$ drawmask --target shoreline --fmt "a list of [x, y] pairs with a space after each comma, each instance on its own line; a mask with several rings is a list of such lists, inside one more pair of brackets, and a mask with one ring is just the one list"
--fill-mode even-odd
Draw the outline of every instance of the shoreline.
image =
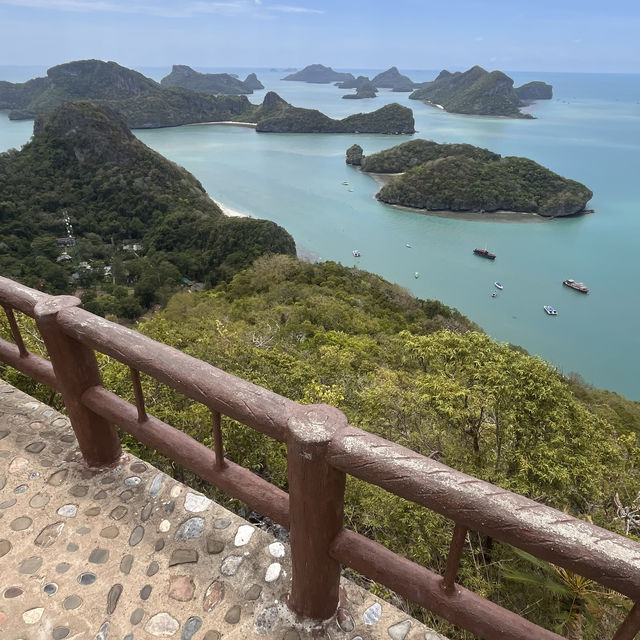
[[227, 206], [218, 201], [214, 200], [215, 204], [219, 207], [225, 216], [230, 217], [242, 217], [253, 218], [253, 216], [249, 214], [238, 211]]
[[257, 123], [242, 122], [230, 121], [211, 121], [209, 122], [203, 122], [189, 123], [185, 126], [198, 126], [205, 125], [209, 126], [213, 125], [232, 126], [236, 126], [255, 129], [257, 127]]

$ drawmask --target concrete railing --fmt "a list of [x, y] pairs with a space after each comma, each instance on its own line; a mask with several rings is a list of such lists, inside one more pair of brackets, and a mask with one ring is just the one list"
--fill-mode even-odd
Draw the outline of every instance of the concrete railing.
[[[494, 640], [561, 639], [556, 635], [456, 584], [455, 580], [467, 531], [477, 531], [591, 579], [630, 598], [635, 604], [612, 640], [632, 640], [640, 628], [640, 544], [526, 498], [457, 471], [396, 444], [350, 426], [341, 411], [326, 405], [301, 405], [80, 308], [80, 300], [70, 296], [48, 296], [0, 276], [0, 303], [5, 309], [14, 343], [0, 339], [0, 360], [61, 393], [86, 464], [92, 467], [113, 466], [122, 455], [115, 425], [290, 530], [293, 582], [288, 604], [299, 616], [327, 619], [336, 612], [341, 564], [348, 566], [479, 637]], [[434, 573], [343, 527], [343, 504], [346, 473], [449, 517], [455, 525], [444, 577]], [[225, 458], [220, 422], [223, 414], [287, 445], [289, 494]], [[211, 409], [214, 451], [147, 413], [138, 372], [145, 373]], [[109, 355], [130, 368], [136, 404], [132, 405], [103, 387], [94, 351]], [[41, 358], [26, 349], [15, 318], [14, 309], [34, 318], [51, 360]]]

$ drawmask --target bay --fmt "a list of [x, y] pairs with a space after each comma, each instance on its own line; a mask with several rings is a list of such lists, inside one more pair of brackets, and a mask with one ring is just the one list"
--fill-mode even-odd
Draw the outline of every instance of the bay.
[[[341, 100], [343, 92], [333, 86], [280, 81], [284, 73], [257, 69], [235, 70], [241, 77], [254, 70], [262, 82], [294, 105], [318, 109], [335, 118], [397, 102], [413, 108], [418, 136], [442, 142], [468, 142], [507, 155], [526, 156], [567, 177], [581, 181], [593, 190], [592, 214], [569, 219], [545, 220], [535, 216], [502, 217], [442, 217], [398, 210], [375, 201], [376, 181], [344, 163], [344, 151], [356, 141], [369, 154], [413, 138], [409, 136], [353, 135], [259, 134], [250, 129], [202, 125], [135, 131], [142, 141], [195, 174], [214, 199], [241, 213], [273, 220], [287, 229], [305, 253], [370, 270], [424, 298], [435, 298], [459, 309], [496, 339], [518, 344], [558, 366], [563, 373], [579, 372], [588, 382], [640, 400], [638, 381], [640, 370], [640, 265], [637, 249], [640, 232], [640, 195], [637, 172], [640, 143], [640, 75], [545, 73], [510, 73], [517, 85], [535, 79], [554, 85], [554, 98], [529, 107], [536, 120], [516, 120], [453, 115], [408, 99], [408, 94], [382, 91], [376, 100]], [[12, 122], [0, 111], [0, 149], [21, 146], [31, 135], [32, 123]], [[565, 277], [584, 281], [592, 291], [586, 296], [562, 287]], [[486, 248], [498, 255], [494, 263], [472, 255], [475, 247]], [[407, 71], [415, 81], [432, 79], [437, 71]], [[169, 69], [140, 69], [144, 73], [159, 80]], [[547, 317], [542, 308], [546, 304], [558, 308], [558, 317]], [[496, 298], [490, 298], [497, 279], [505, 286]], [[252, 102], [260, 102], [266, 90], [249, 97]], [[349, 70], [371, 76], [374, 70]], [[358, 248], [362, 257], [353, 259], [352, 250]]]

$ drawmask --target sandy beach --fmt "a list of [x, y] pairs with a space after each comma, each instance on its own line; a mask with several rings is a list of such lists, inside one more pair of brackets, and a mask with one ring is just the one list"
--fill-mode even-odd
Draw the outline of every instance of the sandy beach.
[[240, 212], [236, 210], [232, 209], [221, 203], [217, 201], [214, 201], [219, 208], [221, 209], [224, 214], [229, 217], [246, 217], [253, 218], [250, 214]]

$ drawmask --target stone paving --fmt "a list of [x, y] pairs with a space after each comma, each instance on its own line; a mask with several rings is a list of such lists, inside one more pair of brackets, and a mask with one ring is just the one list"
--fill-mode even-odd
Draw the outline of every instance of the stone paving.
[[290, 560], [288, 546], [130, 454], [125, 454], [118, 467], [97, 474], [82, 465], [76, 440], [67, 418], [0, 380], [0, 638], [6, 640], [133, 640], [168, 638], [179, 640], [215, 640], [237, 638], [277, 638], [281, 640], [320, 638], [359, 640], [447, 640], [344, 578], [341, 587], [341, 604], [336, 617], [317, 626], [297, 621], [283, 602], [290, 587]]

